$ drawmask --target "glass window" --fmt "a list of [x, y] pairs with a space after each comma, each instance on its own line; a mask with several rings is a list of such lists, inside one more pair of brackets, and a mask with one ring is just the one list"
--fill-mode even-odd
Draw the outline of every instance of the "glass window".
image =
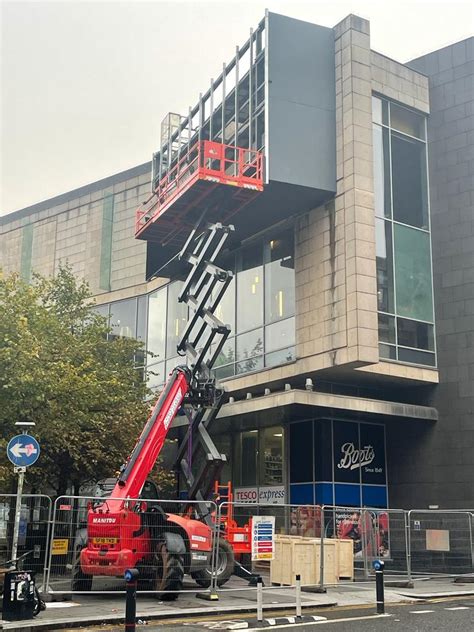
[[[215, 313], [216, 317], [223, 323], [230, 326], [231, 332], [235, 332], [235, 278], [234, 276], [228, 287], [216, 308]], [[221, 288], [220, 282], [217, 286], [213, 296], [216, 297]]]
[[396, 343], [395, 328], [395, 317], [384, 314], [379, 313], [378, 318], [378, 329], [379, 341], [382, 342], [394, 344]]
[[255, 430], [241, 433], [241, 485], [246, 486], [248, 485], [253, 486], [257, 484], [257, 470], [258, 448], [258, 431]]
[[402, 346], [434, 351], [434, 340], [433, 325], [406, 319], [398, 318], [397, 323], [398, 344]]
[[92, 307], [93, 311], [101, 316], [108, 318], [110, 313], [110, 304], [107, 304], [103, 305], [99, 305]]
[[290, 441], [290, 482], [297, 483], [313, 481], [313, 458], [312, 421], [297, 423], [293, 423], [289, 425]]
[[[235, 361], [235, 338], [233, 337], [227, 339], [222, 348], [214, 364], [214, 368], [217, 368], [231, 364], [232, 366]], [[212, 345], [211, 352], [217, 347], [214, 345]], [[231, 376], [233, 373], [233, 369], [230, 374]]]
[[327, 421], [316, 421], [314, 424], [314, 438], [315, 472], [315, 480], [321, 482], [328, 481], [332, 481], [332, 457], [331, 453], [332, 449], [332, 438], [331, 423]]
[[395, 360], [397, 359], [396, 348], [395, 346], [387, 345], [389, 344], [385, 344], [381, 343], [383, 344], [379, 344], [379, 354], [380, 358]]
[[263, 325], [263, 277], [262, 254], [262, 246], [259, 244], [243, 251], [241, 257], [241, 270], [237, 275], [237, 332], [243, 332], [254, 328]]
[[295, 345], [295, 318], [290, 318], [270, 325], [265, 328], [265, 352], [269, 352], [278, 350]]
[[426, 164], [425, 144], [392, 132], [391, 138], [392, 158], [393, 204], [393, 219], [400, 222], [425, 229], [428, 228]]
[[148, 296], [141, 296], [138, 298], [137, 311], [137, 328], [136, 335], [137, 339], [146, 342], [147, 320], [148, 300]]
[[293, 232], [288, 232], [268, 242], [266, 246], [266, 259], [270, 262], [265, 264], [265, 322], [270, 323], [292, 316], [295, 310], [295, 285]]
[[380, 124], [388, 125], [388, 102], [378, 97], [374, 96], [372, 98], [372, 118], [373, 122]]
[[219, 142], [221, 141], [222, 123], [222, 107], [219, 107], [215, 112], [212, 117], [212, 140]]
[[363, 455], [361, 460], [366, 462], [360, 463], [362, 483], [374, 485], [386, 485], [386, 479], [385, 437], [385, 429], [383, 425], [367, 424], [361, 423], [359, 427], [360, 429], [360, 447]]
[[260, 454], [264, 458], [260, 458], [260, 470], [259, 485], [281, 485], [283, 482], [283, 428], [280, 426], [265, 428], [259, 432], [260, 438]]
[[421, 139], [425, 139], [425, 117], [411, 110], [391, 102], [390, 107], [390, 123], [391, 127], [399, 131]]
[[263, 368], [263, 329], [257, 329], [237, 337], [237, 373], [252, 371]]
[[225, 483], [232, 480], [232, 449], [234, 436], [229, 433], [224, 434], [213, 435], [213, 440], [218, 451], [226, 456], [224, 463], [220, 472], [219, 480], [223, 483]]
[[294, 361], [296, 357], [295, 351], [295, 347], [293, 346], [287, 348], [272, 352], [265, 355], [265, 366], [276, 366], [290, 362]]
[[187, 322], [187, 306], [177, 300], [183, 286], [183, 282], [175, 282], [168, 285], [168, 313], [166, 351], [167, 357], [172, 357], [176, 355], [178, 343], [180, 342], [185, 327]]
[[147, 367], [147, 387], [153, 390], [162, 385], [165, 381], [166, 376], [165, 373], [165, 362], [159, 362]]
[[394, 224], [395, 267], [397, 314], [409, 318], [431, 322], [433, 321], [433, 306], [431, 272], [430, 237], [428, 233], [400, 225]]
[[398, 357], [399, 361], [425, 365], [431, 366], [435, 366], [436, 364], [435, 354], [427, 352], [410, 349], [406, 349], [401, 347], [398, 350]]
[[373, 148], [374, 170], [374, 190], [375, 214], [380, 217], [391, 217], [391, 197], [390, 174], [390, 159], [389, 130], [374, 124], [373, 133]]
[[392, 226], [391, 222], [376, 218], [375, 222], [376, 234], [376, 258], [377, 280], [378, 311], [394, 313], [395, 309], [394, 302], [393, 258], [392, 245]]
[[167, 287], [165, 287], [149, 295], [148, 306], [148, 321], [147, 350], [151, 352], [161, 359], [165, 358], [166, 327]]
[[333, 437], [334, 469], [334, 480], [339, 482], [356, 483], [360, 483], [360, 470], [358, 461], [359, 441], [359, 433], [358, 424], [349, 422], [339, 421], [333, 421]]
[[119, 337], [135, 337], [136, 333], [136, 307], [137, 303], [135, 298], [127, 300], [112, 303], [110, 306], [111, 316], [110, 321], [110, 325], [112, 329], [111, 335]]

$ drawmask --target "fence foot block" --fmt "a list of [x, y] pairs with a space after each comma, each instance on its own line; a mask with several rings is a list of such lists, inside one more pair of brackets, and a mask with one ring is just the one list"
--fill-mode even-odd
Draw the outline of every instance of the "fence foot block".
[[40, 591], [41, 597], [46, 603], [72, 601], [73, 599], [72, 594], [58, 594]]
[[218, 601], [219, 599], [218, 594], [216, 593], [196, 593], [196, 598], [208, 601]]
[[323, 594], [327, 593], [327, 589], [323, 587], [323, 588], [319, 586], [311, 586], [307, 585], [309, 586], [302, 586], [301, 589], [302, 592], [313, 593], [319, 593]]
[[453, 583], [474, 583], [474, 575], [469, 575], [465, 576], [459, 576], [455, 578]]

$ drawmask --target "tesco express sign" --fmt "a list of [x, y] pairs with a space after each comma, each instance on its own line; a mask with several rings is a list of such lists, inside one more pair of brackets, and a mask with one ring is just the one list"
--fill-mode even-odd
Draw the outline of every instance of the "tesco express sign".
[[254, 504], [285, 504], [285, 486], [267, 486], [265, 487], [242, 487], [234, 489], [234, 501], [236, 502]]

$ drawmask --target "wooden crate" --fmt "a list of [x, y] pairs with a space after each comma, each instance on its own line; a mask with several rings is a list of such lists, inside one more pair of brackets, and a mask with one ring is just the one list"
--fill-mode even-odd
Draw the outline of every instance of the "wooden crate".
[[354, 579], [354, 554], [353, 541], [350, 539], [335, 539], [336, 544], [337, 566], [337, 575], [339, 579]]
[[[299, 536], [281, 536], [277, 535], [275, 539], [275, 554], [270, 566], [270, 580], [272, 584], [287, 585], [294, 585], [296, 574], [300, 574], [302, 585], [315, 585], [319, 583], [320, 573], [320, 539], [306, 538]], [[336, 540], [326, 539], [324, 543], [324, 583], [337, 584], [338, 578]]]

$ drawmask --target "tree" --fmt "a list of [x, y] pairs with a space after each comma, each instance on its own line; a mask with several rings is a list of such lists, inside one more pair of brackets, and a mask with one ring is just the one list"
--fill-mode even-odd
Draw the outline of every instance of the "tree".
[[31, 285], [21, 280], [18, 275], [0, 276], [0, 480], [7, 481], [13, 477], [13, 469], [6, 457], [6, 444], [15, 431], [14, 422], [30, 420], [35, 422], [34, 434], [40, 443], [42, 452], [37, 464], [27, 470], [27, 484], [34, 489], [52, 488], [61, 496], [71, 485], [76, 491], [82, 483], [114, 475], [132, 448], [144, 424], [149, 411], [149, 404], [145, 400], [148, 391], [141, 374], [134, 366], [134, 357], [143, 352], [141, 342], [127, 338], [108, 338], [109, 326], [106, 319], [95, 312], [87, 284], [76, 280], [69, 268], [61, 268], [55, 278], [47, 279], [37, 275]]

